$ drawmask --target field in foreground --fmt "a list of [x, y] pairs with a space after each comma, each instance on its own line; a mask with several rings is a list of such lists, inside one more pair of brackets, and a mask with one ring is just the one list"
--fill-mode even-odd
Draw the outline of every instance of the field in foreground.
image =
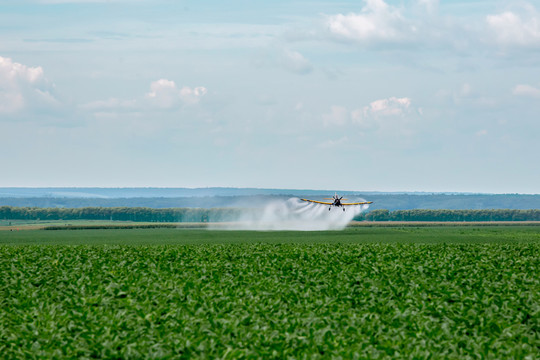
[[537, 227], [453, 227], [449, 228], [354, 228], [339, 232], [235, 232], [167, 229], [0, 232], [0, 308], [0, 352], [3, 358], [37, 357], [104, 358], [304, 358], [341, 356], [345, 358], [537, 358], [539, 354], [540, 306], [540, 234]]

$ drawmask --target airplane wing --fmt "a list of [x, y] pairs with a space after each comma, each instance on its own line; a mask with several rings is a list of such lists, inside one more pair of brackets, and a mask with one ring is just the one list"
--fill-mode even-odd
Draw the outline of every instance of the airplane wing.
[[315, 203], [328, 205], [332, 205], [334, 203], [329, 202], [325, 202], [312, 200], [306, 199], [300, 199], [303, 201]]
[[374, 203], [371, 201], [366, 201], [368, 202], [364, 202], [350, 203], [342, 203], [341, 205], [347, 206], [348, 205], [361, 205]]

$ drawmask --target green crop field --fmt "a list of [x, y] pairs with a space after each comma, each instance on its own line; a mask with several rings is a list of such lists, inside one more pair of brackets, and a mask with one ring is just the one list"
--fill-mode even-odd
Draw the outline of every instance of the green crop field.
[[323, 232], [266, 232], [177, 229], [44, 230], [0, 231], [0, 358], [235, 358], [374, 358], [535, 359], [540, 356], [540, 226], [455, 227], [362, 227]]

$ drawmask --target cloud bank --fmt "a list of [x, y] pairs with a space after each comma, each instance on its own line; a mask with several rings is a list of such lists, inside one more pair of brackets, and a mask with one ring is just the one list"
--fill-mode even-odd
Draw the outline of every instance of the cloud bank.
[[354, 12], [326, 15], [323, 23], [327, 33], [333, 41], [351, 43], [373, 48], [380, 45], [387, 47], [415, 44], [424, 46], [424, 48], [439, 49], [449, 48], [461, 51], [474, 51], [480, 48], [492, 50], [496, 48], [523, 48], [536, 49], [540, 47], [540, 15], [536, 7], [525, 2], [514, 6], [508, 10], [479, 17], [475, 23], [461, 19], [457, 17], [440, 13], [438, 1], [434, 0], [419, 0], [406, 6], [396, 7], [382, 0], [365, 0], [359, 13]]

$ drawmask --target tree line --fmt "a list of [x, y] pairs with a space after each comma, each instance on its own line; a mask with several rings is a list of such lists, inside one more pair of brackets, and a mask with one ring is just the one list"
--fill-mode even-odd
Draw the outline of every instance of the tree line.
[[[318, 196], [307, 191], [301, 195], [297, 190], [295, 193], [279, 195], [275, 194], [257, 195], [240, 195], [223, 196], [210, 193], [206, 196], [204, 192], [200, 192], [201, 196], [169, 197], [127, 197], [91, 198], [53, 197], [47, 196], [35, 197], [12, 197], [0, 196], [0, 205], [17, 207], [68, 208], [97, 207], [138, 207], [161, 208], [227, 208], [233, 203], [240, 208], [250, 208], [261, 206], [273, 200], [286, 200], [294, 196], [306, 198], [312, 198]], [[540, 209], [540, 194], [531, 195], [519, 194], [385, 194], [372, 193], [374, 194], [353, 195], [375, 202], [370, 206], [370, 210], [381, 209], [387, 209], [391, 211], [412, 209]], [[114, 189], [101, 189], [103, 194], [110, 196], [124, 194], [124, 192], [116, 193]], [[130, 192], [128, 188], [126, 196], [144, 194], [146, 190], [142, 189]], [[347, 198], [352, 198], [347, 194], [342, 194]], [[6, 189], [4, 194], [9, 193], [10, 189]], [[0, 188], [0, 195], [2, 195], [2, 188]]]
[[101, 220], [122, 221], [145, 222], [214, 222], [233, 221], [241, 216], [242, 210], [233, 208], [215, 208], [211, 209], [193, 208], [163, 208], [159, 209], [142, 207], [95, 207], [73, 208], [50, 208], [22, 207], [0, 206], [0, 219], [9, 220]]
[[[256, 212], [262, 210], [252, 209], [228, 208], [158, 208], [136, 207], [95, 207], [73, 208], [47, 208], [0, 206], [0, 219], [9, 220], [100, 220], [146, 222], [214, 222], [237, 221], [244, 214]], [[521, 210], [515, 209], [460, 210], [419, 209], [390, 211], [386, 209], [377, 209], [357, 215], [354, 220], [361, 221], [540, 221], [540, 209]]]
[[354, 218], [358, 221], [439, 221], [456, 222], [479, 221], [540, 221], [540, 209], [518, 210], [520, 209], [492, 209], [470, 210], [455, 210], [433, 209], [422, 209], [400, 210], [390, 211], [386, 209], [378, 209], [366, 213], [362, 213]]

